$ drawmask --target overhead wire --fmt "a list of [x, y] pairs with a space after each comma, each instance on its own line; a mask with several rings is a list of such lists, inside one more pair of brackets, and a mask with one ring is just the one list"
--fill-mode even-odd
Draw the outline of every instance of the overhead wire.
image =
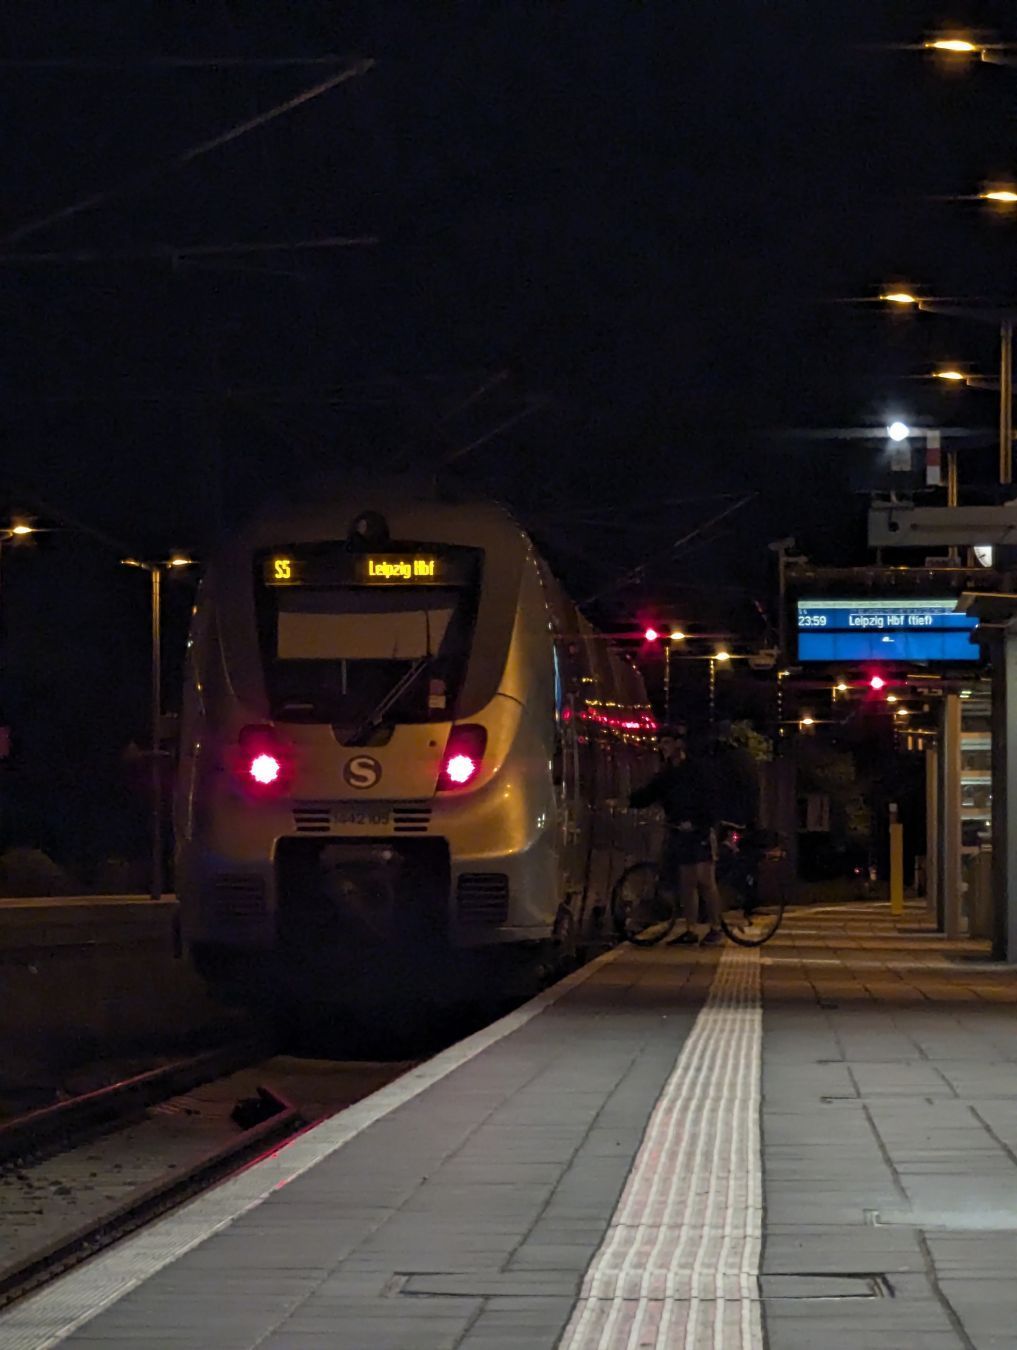
[[14, 244], [53, 225], [98, 207], [127, 193], [141, 189], [167, 174], [175, 172], [216, 149], [220, 148], [310, 102], [342, 84], [367, 73], [377, 63], [369, 57], [353, 62], [342, 70], [259, 113], [107, 188], [91, 193], [55, 210], [29, 220], [0, 236], [0, 245]]
[[87, 58], [0, 58], [0, 70], [47, 70], [90, 73], [96, 71], [120, 71], [168, 69], [282, 69], [333, 65], [350, 60], [347, 56], [334, 54], [309, 57], [233, 57], [211, 56], [177, 57], [167, 56], [138, 59], [106, 60]]
[[95, 249], [74, 249], [32, 253], [22, 252], [0, 253], [0, 265], [67, 264], [71, 265], [129, 261], [153, 261], [174, 264], [178, 261], [193, 258], [294, 252], [372, 246], [379, 242], [376, 236], [327, 236], [305, 240], [185, 245], [155, 245], [140, 249], [106, 252]]
[[581, 602], [584, 605], [591, 604], [620, 589], [632, 581], [638, 579], [656, 559], [671, 559], [681, 547], [744, 507], [756, 496], [755, 492], [745, 495], [674, 541], [669, 547], [653, 555], [626, 572], [608, 586], [593, 594]]
[[460, 447], [448, 454], [442, 459], [440, 467], [444, 467], [457, 461], [518, 423], [546, 407], [552, 401], [548, 395], [530, 403], [467, 445]]
[[450, 421], [475, 403], [493, 389], [509, 378], [511, 372], [507, 368], [503, 368], [492, 375], [484, 378], [480, 385], [473, 390], [463, 401], [442, 416], [441, 423]]

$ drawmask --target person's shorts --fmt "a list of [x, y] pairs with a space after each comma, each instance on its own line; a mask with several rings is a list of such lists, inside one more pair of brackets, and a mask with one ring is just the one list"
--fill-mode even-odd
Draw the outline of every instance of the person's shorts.
[[709, 834], [703, 835], [693, 831], [685, 832], [669, 830], [661, 861], [661, 881], [666, 885], [678, 886], [678, 869], [683, 865], [691, 865], [713, 860], [712, 840]]

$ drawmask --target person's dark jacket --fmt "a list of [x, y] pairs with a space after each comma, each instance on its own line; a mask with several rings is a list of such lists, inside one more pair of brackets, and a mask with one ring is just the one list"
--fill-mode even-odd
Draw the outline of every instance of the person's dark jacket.
[[669, 849], [680, 862], [696, 862], [708, 860], [712, 855], [710, 836], [717, 821], [711, 775], [705, 766], [690, 759], [678, 764], [667, 764], [644, 786], [632, 792], [629, 803], [634, 810], [660, 804], [670, 827]]

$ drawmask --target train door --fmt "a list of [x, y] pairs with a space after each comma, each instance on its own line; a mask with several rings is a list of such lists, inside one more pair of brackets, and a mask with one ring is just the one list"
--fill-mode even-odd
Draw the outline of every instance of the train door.
[[588, 640], [585, 647], [590, 670], [584, 682], [585, 721], [584, 752], [582, 757], [583, 789], [590, 811], [590, 848], [586, 898], [587, 925], [591, 933], [596, 934], [603, 924], [609, 902], [612, 868], [612, 839], [616, 784], [612, 721], [617, 713], [613, 703], [609, 661], [602, 641]]
[[565, 644], [556, 644], [554, 652], [555, 719], [555, 742], [553, 774], [557, 811], [559, 870], [561, 899], [569, 902], [572, 912], [577, 915], [586, 884], [589, 848], [589, 807], [584, 790], [581, 753], [578, 693], [574, 656]]

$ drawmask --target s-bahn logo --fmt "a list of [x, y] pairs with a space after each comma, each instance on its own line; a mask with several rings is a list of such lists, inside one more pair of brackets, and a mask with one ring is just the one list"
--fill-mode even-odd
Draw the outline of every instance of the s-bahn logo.
[[382, 775], [382, 769], [380, 763], [372, 757], [367, 755], [358, 755], [347, 761], [343, 769], [343, 776], [347, 784], [356, 789], [368, 789], [377, 784]]

